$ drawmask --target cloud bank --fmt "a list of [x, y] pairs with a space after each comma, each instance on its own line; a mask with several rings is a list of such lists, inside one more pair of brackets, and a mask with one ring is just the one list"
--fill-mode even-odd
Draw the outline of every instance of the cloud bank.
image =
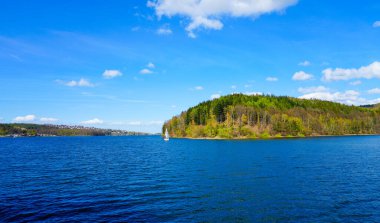
[[18, 122], [30, 122], [35, 120], [36, 118], [36, 116], [34, 115], [28, 115], [24, 116], [18, 116], [13, 119], [13, 121]]
[[[32, 114], [28, 115], [22, 116], [18, 116], [13, 119], [14, 122], [37, 122], [38, 120], [38, 118], [36, 115]], [[41, 117], [39, 120], [42, 123], [51, 123], [59, 121], [57, 120], [59, 119], [48, 117]]]
[[367, 66], [363, 66], [359, 68], [349, 68], [351, 69], [335, 68], [336, 69], [329, 68], [322, 71], [323, 75], [322, 80], [327, 81], [335, 81], [346, 80], [355, 79], [366, 78], [364, 79], [380, 78], [380, 62], [376, 61]]
[[380, 88], [375, 88], [367, 91], [369, 95], [370, 94], [380, 94]]
[[333, 92], [329, 89], [323, 86], [316, 86], [318, 87], [300, 88], [297, 90], [301, 93], [305, 94], [301, 96], [298, 98], [305, 99], [316, 99], [336, 102], [345, 104], [350, 105], [358, 105], [375, 104], [380, 103], [380, 98], [372, 99], [366, 99], [362, 97], [360, 97], [360, 93], [356, 91], [352, 90], [348, 90], [343, 92], [336, 91], [338, 92]]

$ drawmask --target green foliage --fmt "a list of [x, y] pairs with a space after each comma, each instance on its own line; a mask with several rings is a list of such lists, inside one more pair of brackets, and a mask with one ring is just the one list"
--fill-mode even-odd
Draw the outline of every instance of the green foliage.
[[244, 126], [238, 129], [238, 130], [241, 136], [250, 138], [254, 138], [256, 135], [255, 133], [250, 126]]
[[3, 136], [7, 134], [7, 131], [4, 129], [0, 128], [0, 135]]
[[37, 135], [37, 131], [34, 129], [29, 129], [31, 130], [27, 130], [26, 133], [28, 136], [36, 136]]
[[301, 134], [303, 133], [305, 128], [304, 127], [302, 119], [298, 117], [290, 117], [286, 114], [281, 114], [283, 115], [274, 115], [272, 119], [272, 123], [273, 129], [275, 132], [284, 133], [282, 134], [288, 133], [286, 134], [296, 135]]
[[283, 136], [279, 133], [274, 136], [276, 138], [282, 138]]
[[380, 133], [380, 105], [362, 107], [350, 106], [327, 101], [315, 100], [308, 100], [282, 96], [278, 97], [270, 95], [254, 95], [250, 96], [242, 94], [233, 94], [216, 99], [200, 103], [168, 121], [163, 125], [163, 132], [167, 127], [173, 137], [208, 137], [212, 138], [216, 137], [225, 138], [254, 138], [259, 137], [264, 138], [285, 136], [290, 137], [302, 137], [316, 135], [370, 134]]
[[225, 128], [221, 127], [223, 128], [219, 128], [218, 131], [218, 132], [217, 136], [221, 138], [233, 138], [233, 129], [229, 127]]
[[260, 138], [267, 139], [271, 137], [269, 133], [267, 132], [263, 132], [260, 136]]

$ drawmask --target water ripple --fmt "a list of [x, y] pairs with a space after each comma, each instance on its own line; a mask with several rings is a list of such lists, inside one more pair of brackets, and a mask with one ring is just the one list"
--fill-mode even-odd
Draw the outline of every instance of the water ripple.
[[174, 139], [166, 143], [159, 137], [76, 137], [0, 139], [0, 222], [182, 222], [380, 222], [380, 137], [374, 136], [364, 137], [337, 137], [313, 139], [282, 140], [230, 141], [217, 141]]

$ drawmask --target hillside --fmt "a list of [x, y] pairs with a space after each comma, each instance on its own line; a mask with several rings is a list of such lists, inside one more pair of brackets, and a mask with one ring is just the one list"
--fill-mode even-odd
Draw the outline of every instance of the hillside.
[[317, 100], [300, 99], [282, 96], [265, 96], [255, 95], [233, 94], [209, 101], [203, 102], [194, 107], [190, 108], [186, 111], [166, 122], [163, 127], [163, 131], [167, 128], [172, 137], [209, 138], [258, 138], [281, 137], [296, 137], [326, 135], [372, 134], [380, 134], [380, 110], [378, 106], [361, 107], [355, 106], [349, 106], [333, 102]]
[[0, 124], [0, 136], [112, 136], [135, 135], [144, 135], [144, 133], [133, 132], [120, 130], [104, 129], [94, 128], [79, 126], [55, 125], [50, 125], [28, 124], [19, 124], [13, 123], [15, 124]]

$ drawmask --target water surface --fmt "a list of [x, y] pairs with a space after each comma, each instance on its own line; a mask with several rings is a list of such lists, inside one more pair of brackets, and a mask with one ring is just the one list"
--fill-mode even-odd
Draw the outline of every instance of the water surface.
[[96, 222], [100, 221], [115, 222], [380, 222], [380, 136], [361, 136], [359, 137], [334, 137], [284, 140], [218, 141], [175, 139], [165, 142], [159, 137], [67, 137], [45, 138], [0, 138], [0, 222], [33, 222], [38, 221], [61, 222]]

